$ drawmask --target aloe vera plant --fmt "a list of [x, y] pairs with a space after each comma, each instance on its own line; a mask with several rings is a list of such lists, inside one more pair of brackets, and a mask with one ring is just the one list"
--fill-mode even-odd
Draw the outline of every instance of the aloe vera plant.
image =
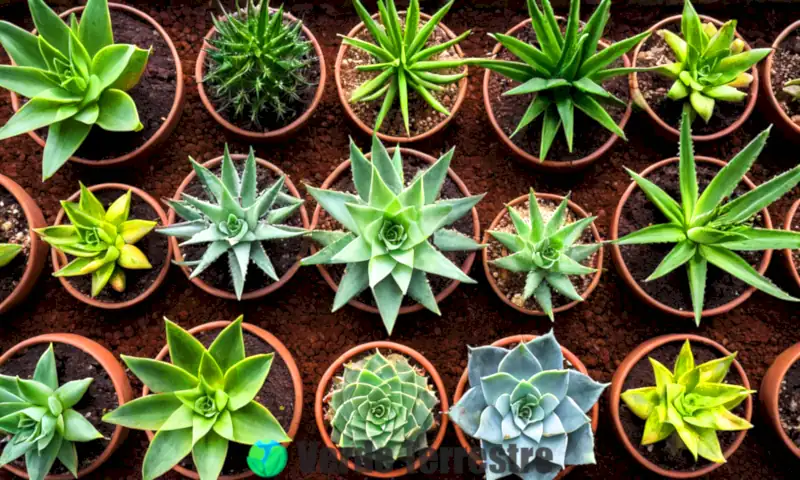
[[794, 188], [800, 181], [800, 165], [780, 175], [735, 199], [728, 200], [741, 180], [752, 166], [765, 145], [771, 127], [762, 132], [721, 169], [701, 194], [698, 187], [689, 113], [685, 108], [681, 123], [679, 161], [680, 203], [654, 183], [629, 170], [628, 172], [647, 197], [665, 218], [667, 222], [645, 227], [615, 241], [620, 245], [667, 243], [676, 244], [646, 281], [655, 280], [686, 264], [695, 320], [699, 326], [703, 310], [708, 264], [713, 265], [746, 283], [780, 299], [795, 302], [800, 300], [786, 293], [757, 271], [736, 252], [800, 248], [800, 233], [754, 227], [753, 218], [763, 209]]
[[34, 35], [6, 21], [0, 21], [0, 42], [16, 65], [0, 65], [0, 86], [30, 99], [0, 130], [0, 140], [49, 126], [43, 156], [42, 179], [48, 179], [77, 151], [95, 125], [107, 131], [116, 132], [138, 131], [143, 128], [133, 99], [127, 92], [137, 84], [146, 66], [150, 52], [129, 44], [114, 44], [112, 28], [107, 0], [88, 0], [79, 22], [73, 12], [67, 24], [41, 0], [27, 0], [38, 34]]
[[208, 348], [179, 326], [165, 319], [170, 362], [122, 355], [122, 359], [131, 371], [153, 392], [127, 403], [104, 416], [103, 421], [135, 429], [156, 431], [144, 458], [142, 474], [144, 480], [151, 480], [164, 474], [190, 453], [201, 480], [217, 480], [227, 457], [229, 442], [252, 445], [260, 441], [285, 443], [291, 440], [273, 414], [255, 399], [267, 379], [275, 353], [246, 356], [241, 316], [221, 331]]
[[737, 416], [731, 411], [756, 392], [739, 385], [728, 384], [724, 380], [737, 353], [696, 365], [689, 340], [684, 343], [672, 371], [655, 359], [649, 358], [654, 374], [655, 386], [627, 390], [620, 395], [625, 404], [637, 417], [646, 420], [641, 445], [649, 445], [665, 440], [676, 433], [682, 443], [691, 453], [696, 461], [701, 457], [715, 463], [726, 463], [716, 431], [738, 431], [753, 428], [748, 421]]
[[22, 250], [22, 246], [17, 244], [0, 244], [0, 267], [3, 267], [9, 264]]
[[789, 95], [792, 99], [796, 101], [800, 101], [800, 78], [794, 79], [786, 82], [783, 88], [783, 92]]
[[57, 459], [76, 479], [79, 467], [75, 443], [89, 442], [104, 437], [87, 419], [73, 408], [83, 398], [94, 378], [75, 379], [60, 386], [53, 346], [51, 343], [38, 360], [32, 379], [0, 375], [0, 432], [11, 435], [0, 456], [0, 467], [24, 456], [26, 473], [31, 480], [42, 480], [48, 475]]

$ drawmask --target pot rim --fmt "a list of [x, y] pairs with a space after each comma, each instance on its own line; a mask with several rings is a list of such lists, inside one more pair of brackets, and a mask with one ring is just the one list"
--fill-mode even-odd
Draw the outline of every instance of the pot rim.
[[[730, 134], [739, 129], [749, 117], [754, 109], [757, 102], [759, 87], [759, 77], [757, 65], [753, 65], [750, 70], [753, 79], [749, 91], [747, 103], [744, 110], [737, 120], [725, 128], [711, 134], [699, 135], [691, 135], [694, 142], [714, 141]], [[653, 123], [663, 132], [667, 133], [670, 138], [678, 139], [680, 134], [679, 130], [668, 124], [656, 114], [644, 97], [639, 89], [637, 72], [629, 74], [631, 97], [637, 99], [637, 103], [647, 114]], [[675, 15], [665, 18], [648, 29], [649, 32], [655, 32], [668, 24], [679, 22], [683, 16]], [[633, 67], [636, 67], [636, 60], [641, 49], [648, 39], [646, 38], [636, 46], [633, 52]], [[698, 15], [702, 21], [710, 22], [719, 27], [724, 23], [707, 15]], [[739, 33], [737, 28], [734, 36], [745, 43], [745, 50], [750, 50], [751, 46]]]
[[[307, 248], [303, 245], [296, 261], [279, 280], [259, 289], [243, 293], [241, 300], [250, 300], [263, 297], [277, 290], [289, 282], [300, 267], [300, 261]], [[187, 266], [180, 266], [181, 270], [192, 283], [207, 293], [226, 300], [237, 300], [235, 294], [229, 291], [220, 289], [205, 282], [198, 277], [190, 278], [191, 274]], [[262, 167], [267, 168], [275, 174], [285, 176], [284, 185], [292, 196], [304, 200], [288, 175], [272, 163], [257, 157], [256, 162]], [[181, 195], [197, 175], [193, 169], [181, 183], [172, 199], [176, 201], [181, 200]], [[175, 262], [183, 262], [184, 258], [176, 237], [169, 237]], [[310, 229], [307, 211], [304, 202], [299, 209], [304, 229]], [[211, 169], [222, 163], [223, 155], [202, 163], [204, 167]], [[168, 217], [168, 225], [175, 224], [176, 214], [170, 207]], [[249, 156], [245, 154], [229, 154], [232, 160], [244, 160]]]
[[[49, 333], [27, 339], [15, 345], [0, 357], [0, 366], [10, 360], [14, 355], [23, 350], [44, 343], [62, 343], [80, 350], [94, 358], [107, 373], [114, 387], [117, 399], [120, 406], [133, 400], [133, 392], [126, 374], [123, 368], [110, 351], [100, 344], [86, 337], [70, 333]], [[78, 478], [83, 477], [94, 471], [106, 462], [127, 436], [127, 428], [117, 425], [107, 446], [96, 460], [91, 464], [78, 472]], [[3, 467], [18, 477], [29, 479], [27, 472], [7, 464]], [[52, 475], [48, 474], [44, 480], [67, 480], [75, 478], [70, 474], [64, 474]]]
[[[529, 309], [517, 305], [510, 301], [500, 290], [490, 268], [488, 247], [482, 250], [482, 262], [487, 279], [494, 293], [505, 303], [521, 313], [534, 316], [547, 316], [543, 311]], [[604, 249], [601, 244], [596, 263], [596, 271], [590, 284], [582, 293], [585, 302], [599, 284], [603, 271]], [[494, 229], [501, 220], [507, 216], [507, 212], [505, 208], [499, 212], [490, 225], [484, 232], [483, 244], [487, 244], [491, 239], [489, 232]], [[589, 217], [588, 213], [576, 203], [568, 198], [568, 206], [572, 212], [583, 218]], [[536, 198], [558, 202], [564, 200], [564, 196], [553, 194], [535, 192]], [[553, 309], [554, 314], [573, 308], [583, 302], [573, 301]], [[509, 202], [507, 206], [515, 206], [528, 201], [529, 195], [522, 195]], [[602, 244], [603, 241], [595, 224], [591, 223], [591, 230], [596, 242]]]
[[[508, 345], [528, 342], [540, 336], [538, 335], [522, 334], [509, 336], [498, 340], [492, 343], [491, 346], [504, 347]], [[479, 465], [483, 463], [482, 461], [472, 449], [472, 446], [463, 431], [454, 421], [453, 425], [456, 435], [461, 445], [466, 451], [469, 456]], [[559, 344], [565, 359], [576, 369], [582, 373], [588, 376], [588, 370], [579, 358], [565, 347]], [[453, 399], [453, 405], [457, 404], [467, 389], [468, 377], [468, 371], [465, 369], [460, 378]], [[592, 431], [596, 433], [599, 422], [599, 399], [591, 409], [591, 425]], [[558, 475], [555, 479], [560, 479], [569, 474], [577, 465], [568, 465]]]
[[[441, 131], [453, 119], [460, 108], [466, 96], [469, 75], [459, 80], [458, 94], [448, 116], [429, 130], [414, 136], [396, 136], [377, 132], [358, 117], [350, 106], [350, 102], [344, 91], [341, 75], [341, 66], [349, 46], [341, 43], [335, 63], [334, 74], [339, 99], [348, 117], [361, 130], [370, 136], [375, 135], [383, 141], [398, 144], [416, 142], [426, 139]], [[360, 22], [348, 32], [347, 37], [355, 37], [364, 27], [364, 23]], [[456, 34], [441, 21], [437, 26], [441, 28], [450, 39], [456, 38]], [[453, 47], [462, 59], [465, 55], [460, 46], [456, 43]], [[420, 19], [430, 20], [431, 16], [420, 12]], [[377, 19], [380, 15], [376, 13], [370, 17]], [[468, 67], [464, 65], [464, 71], [468, 73]], [[402, 10], [397, 13], [403, 15], [406, 11]]]
[[[724, 356], [728, 356], [732, 353], [715, 341], [705, 337], [693, 334], [672, 334], [655, 337], [642, 343], [627, 355], [614, 374], [609, 392], [612, 423], [617, 434], [626, 450], [644, 467], [662, 476], [678, 479], [686, 479], [699, 477], [707, 474], [725, 464], [712, 463], [705, 467], [692, 471], [675, 471], [663, 469], [645, 458], [631, 442], [624, 430], [619, 414], [620, 404], [620, 398], [625, 380], [634, 366], [649, 353], [669, 343], [681, 342], [685, 340], [692, 342], [699, 343], [716, 350]], [[737, 437], [724, 453], [724, 457], [728, 460], [739, 447], [745, 438], [747, 430], [737, 432]], [[742, 386], [750, 390], [750, 383], [745, 371], [735, 357], [732, 364], [742, 380]], [[752, 417], [753, 405], [752, 394], [745, 400], [745, 413], [744, 418], [749, 422]]]
[[[117, 166], [148, 154], [159, 144], [168, 137], [177, 124], [183, 108], [185, 97], [182, 67], [180, 58], [172, 40], [162, 26], [151, 17], [139, 9], [124, 4], [108, 2], [109, 9], [121, 10], [150, 24], [158, 33], [168, 46], [176, 69], [176, 89], [174, 99], [168, 116], [162, 123], [158, 130], [141, 145], [134, 150], [118, 157], [100, 160], [89, 160], [74, 156], [70, 156], [69, 160], [79, 164], [97, 167], [104, 167]], [[15, 113], [19, 110], [21, 103], [20, 99], [14, 92], [10, 92], [12, 107]], [[45, 147], [46, 141], [33, 130], [27, 134], [41, 147]], [[86, 6], [79, 6], [66, 10], [58, 16], [64, 18], [73, 13], [82, 12]]]
[[[294, 391], [294, 412], [287, 434], [293, 441], [299, 429], [303, 406], [303, 384], [301, 376], [293, 356], [282, 342], [271, 333], [253, 324], [242, 322], [242, 328], [244, 332], [254, 335], [264, 342], [271, 346], [284, 362], [289, 370], [292, 380]], [[192, 335], [215, 329], [221, 330], [233, 322], [222, 320], [205, 323], [194, 327], [187, 331]], [[199, 476], [196, 471], [187, 469], [177, 464], [171, 469], [188, 478], [199, 480]], [[245, 472], [235, 475], [220, 475], [219, 480], [240, 480], [254, 477], [254, 472]], [[169, 353], [168, 345], [165, 345], [154, 359], [161, 360]], [[145, 385], [142, 390], [142, 397], [147, 396], [151, 391]], [[155, 436], [151, 430], [145, 431], [149, 441]], [[285, 442], [284, 447], [292, 442]]]
[[[326, 179], [320, 187], [322, 189], [329, 189], [344, 172], [350, 168], [351, 162], [349, 159], [341, 163]], [[431, 156], [416, 150], [399, 146], [402, 155], [406, 156], [411, 155], [432, 165], [436, 160]], [[466, 198], [471, 195], [468, 189], [464, 183], [452, 168], [448, 168], [448, 176], [456, 185]], [[452, 294], [461, 283], [457, 280], [452, 280], [445, 289], [438, 293], [435, 297], [437, 304]], [[319, 264], [316, 266], [323, 278], [335, 293], [338, 292], [338, 285], [333, 279], [325, 265]], [[375, 307], [366, 304], [354, 298], [350, 300], [348, 304], [362, 311], [379, 315], [379, 310]], [[471, 210], [473, 221], [473, 238], [476, 242], [480, 242], [480, 223], [477, 210], [474, 206]], [[462, 264], [461, 269], [465, 274], [469, 274], [478, 252], [471, 252]], [[400, 307], [399, 315], [419, 312], [425, 308], [420, 304], [416, 304]], [[314, 230], [319, 222], [322, 212], [321, 206], [317, 203], [309, 230]], [[386, 150], [392, 155], [397, 147], [391, 147]], [[311, 249], [313, 253], [317, 251], [316, 245], [312, 242]], [[371, 154], [367, 153], [366, 157], [371, 159]]]
[[800, 20], [794, 22], [783, 30], [778, 36], [771, 46], [773, 50], [767, 57], [762, 71], [763, 79], [763, 88], [766, 93], [768, 103], [776, 113], [782, 124], [784, 124], [784, 130], [790, 131], [796, 136], [800, 136], [800, 126], [791, 120], [791, 119], [778, 102], [772, 86], [772, 69], [775, 53], [786, 38], [800, 27]]
[[[108, 310], [117, 310], [131, 307], [142, 302], [158, 289], [165, 279], [169, 270], [172, 253], [172, 245], [168, 243], [165, 260], [158, 276], [150, 286], [135, 298], [121, 302], [109, 302], [97, 300], [81, 292], [70, 283], [66, 277], [58, 277], [61, 284], [73, 297], [93, 307]], [[120, 183], [105, 183], [87, 187], [89, 191], [94, 192], [105, 190], [129, 190], [150, 206], [155, 212], [162, 225], [166, 225], [167, 217], [163, 209], [155, 199], [144, 191], [136, 187]], [[67, 264], [66, 255], [56, 249], [52, 249], [51, 254], [53, 272], [57, 271]], [[65, 216], [64, 208], [60, 208], [53, 226], [61, 224]], [[69, 197], [67, 201], [76, 201], [80, 195], [80, 190]], [[157, 234], [154, 230], [147, 235]]]
[[796, 343], [781, 353], [774, 361], [767, 371], [760, 386], [759, 393], [760, 402], [770, 424], [787, 447], [796, 457], [800, 458], [800, 448], [791, 440], [781, 424], [780, 417], [779, 405], [781, 385], [789, 369], [797, 363], [800, 359], [800, 343]]
[[[791, 249], [785, 249], [784, 254], [790, 273], [797, 286], [800, 287], [800, 272], [798, 272], [798, 267], [794, 261], [793, 254]], [[800, 198], [794, 202], [787, 215], [784, 226], [784, 229], [788, 231], [793, 231], [792, 225], [794, 217], [795, 217], [800, 209]]]
[[[611, 243], [612, 257], [617, 270], [625, 282], [638, 298], [655, 308], [669, 314], [685, 318], [694, 318], [694, 312], [687, 310], [679, 310], [663, 303], [648, 294], [633, 277], [624, 261], [619, 244]], [[709, 309], [703, 309], [702, 314], [702, 319], [726, 313], [744, 303], [757, 289], [749, 285], [746, 290], [733, 300], [725, 304]], [[617, 241], [618, 235], [620, 218], [623, 210], [631, 194], [639, 187], [635, 182], [631, 182], [618, 203], [612, 220], [610, 233], [612, 241]], [[671, 157], [651, 165], [638, 174], [643, 177], [669, 164], [679, 162], [679, 157]], [[766, 272], [772, 257], [772, 250], [763, 250], [763, 257], [757, 271], [762, 275]], [[712, 157], [700, 156], [695, 156], [696, 162], [710, 164], [723, 168], [727, 163]], [[774, 229], [767, 207], [760, 211], [764, 218], [765, 228]], [[757, 186], [745, 175], [741, 180], [752, 190]]]
[[341, 462], [345, 461], [341, 452], [333, 443], [327, 430], [323, 412], [324, 399], [327, 395], [329, 386], [334, 376], [344, 365], [346, 361], [372, 350], [386, 350], [401, 354], [417, 363], [429, 375], [439, 394], [439, 406], [442, 412], [438, 431], [433, 442], [423, 454], [418, 457], [410, 467], [397, 469], [389, 472], [380, 472], [372, 470], [368, 470], [356, 465], [350, 458], [346, 460], [347, 467], [351, 470], [372, 478], [397, 478], [415, 472], [420, 468], [423, 462], [427, 461], [440, 446], [446, 433], [449, 419], [446, 413], [449, 409], [448, 396], [443, 381], [432, 363], [416, 350], [405, 345], [389, 341], [375, 341], [356, 346], [341, 354], [329, 367], [320, 380], [316, 391], [314, 407], [316, 424], [320, 434], [327, 448], [335, 452], [336, 459]]
[[[302, 22], [302, 31], [312, 44], [316, 55], [320, 71], [320, 75], [315, 94], [312, 101], [303, 113], [290, 123], [278, 129], [264, 132], [259, 132], [240, 128], [221, 116], [209, 99], [204, 87], [203, 82], [207, 53], [208, 41], [217, 32], [215, 27], [211, 27], [203, 39], [201, 49], [195, 64], [195, 78], [201, 102], [213, 119], [225, 129], [234, 134], [247, 139], [257, 141], [264, 141], [281, 139], [293, 133], [301, 127], [305, 125], [317, 108], [323, 96], [327, 75], [326, 66], [322, 49], [318, 41], [306, 24], [287, 11], [283, 16], [291, 21], [298, 21]], [[275, 13], [274, 7], [269, 10]]]

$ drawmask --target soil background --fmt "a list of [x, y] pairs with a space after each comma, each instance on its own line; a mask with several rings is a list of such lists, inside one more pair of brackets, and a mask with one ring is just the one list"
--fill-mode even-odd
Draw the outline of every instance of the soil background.
[[[292, 281], [277, 292], [259, 301], [240, 303], [218, 299], [193, 286], [178, 268], [172, 268], [164, 286], [142, 305], [121, 312], [106, 312], [89, 307], [72, 298], [46, 270], [29, 302], [0, 318], [0, 352], [33, 335], [64, 330], [91, 337], [118, 354], [154, 357], [165, 343], [163, 315], [187, 328], [213, 320], [233, 320], [238, 314], [278, 336], [294, 355], [305, 382], [302, 427], [289, 450], [290, 462], [281, 479], [364, 478], [351, 472], [343, 475], [311, 473], [301, 467], [300, 457], [320, 441], [313, 417], [313, 400], [317, 383], [331, 362], [348, 349], [360, 343], [387, 338], [379, 317], [348, 307], [330, 314], [334, 295], [314, 267], [301, 269]], [[600, 285], [587, 302], [556, 317], [555, 332], [560, 342], [583, 360], [595, 380], [609, 381], [621, 360], [642, 341], [661, 334], [691, 332], [710, 337], [735, 350], [755, 389], [774, 357], [800, 339], [798, 306], [758, 293], [731, 313], [706, 320], [696, 329], [692, 321], [664, 315], [637, 300], [608, 262]], [[631, 142], [618, 141], [608, 155], [582, 173], [558, 176], [532, 171], [516, 161], [488, 125], [481, 95], [482, 70], [471, 69], [467, 98], [457, 116], [441, 134], [411, 147], [435, 156], [457, 146], [452, 166], [473, 193], [489, 192], [478, 208], [484, 229], [505, 203], [534, 187], [537, 191], [561, 194], [573, 191], [573, 200], [598, 217], [596, 224], [604, 238], [620, 195], [631, 181], [622, 166], [640, 171], [652, 163], [677, 154], [677, 142], [659, 139], [644, 113], [636, 112], [626, 131]], [[124, 180], [158, 197], [170, 197], [190, 169], [187, 155], [204, 162], [221, 154], [226, 135], [200, 104], [192, 72], [215, 2], [131, 2], [159, 21], [170, 34], [182, 59], [187, 97], [182, 120], [164, 147], [150, 160], [123, 170], [92, 170], [70, 163], [45, 184], [41, 183], [41, 148], [25, 134], [0, 143], [0, 171], [28, 189], [52, 223], [59, 208], [58, 202], [75, 191], [80, 180], [87, 184]], [[436, 366], [451, 397], [467, 360], [467, 345], [483, 345], [513, 334], [543, 334], [552, 327], [548, 319], [528, 317], [506, 306], [491, 290], [478, 264], [471, 271], [478, 285], [462, 285], [441, 305], [442, 319], [427, 311], [401, 317], [391, 340], [416, 348]], [[348, 154], [348, 137], [352, 135], [364, 149], [370, 142], [346, 117], [336, 93], [332, 70], [341, 40], [335, 35], [347, 32], [359, 22], [350, 1], [315, 2], [286, 0], [286, 9], [305, 21], [320, 41], [330, 72], [323, 101], [306, 127], [285, 143], [256, 146], [256, 154], [283, 169], [297, 185], [319, 185]], [[797, 460], [790, 456], [759, 411], [754, 412], [753, 428], [736, 454], [709, 478], [742, 480], [796, 478]], [[486, 55], [495, 44], [486, 34], [506, 31], [527, 16], [523, 0], [457, 2], [444, 20], [454, 32], [474, 31], [461, 45], [468, 56]], [[738, 18], [740, 31], [753, 46], [767, 47], [782, 29], [800, 15], [800, 5], [728, 1], [698, 5], [699, 12], [722, 19]], [[614, 436], [605, 395], [600, 401], [601, 413], [596, 447], [597, 465], [575, 468], [569, 479], [657, 478], [635, 462]], [[630, 37], [669, 15], [680, 14], [681, 6], [643, 8], [639, 3], [615, 2], [606, 36], [614, 40]], [[142, 432], [132, 432], [121, 449], [89, 479], [138, 479], [148, 440]], [[797, 164], [797, 150], [774, 129], [769, 144], [749, 176], [758, 184]], [[696, 145], [697, 153], [728, 160], [768, 124], [757, 110], [741, 130], [717, 143]], [[0, 18], [31, 29], [26, 1], [0, 6]], [[482, 478], [450, 460], [448, 473], [416, 474], [406, 478], [474, 479]], [[799, 294], [777, 253], [767, 275], [793, 294]], [[777, 225], [800, 193], [797, 189], [769, 209]], [[8, 92], [0, 92], [0, 122], [5, 123], [12, 113]], [[454, 431], [450, 427], [443, 445], [460, 452]], [[230, 138], [232, 152], [247, 152], [247, 144]], [[432, 13], [443, 1], [423, 1], [424, 12]], [[49, 1], [59, 12], [76, 2]], [[581, 18], [587, 19], [593, 9], [584, 2]], [[375, 11], [375, 2], [367, 1], [367, 9]], [[8, 57], [0, 53], [0, 62], [8, 64]], [[566, 10], [560, 3], [556, 12], [563, 15]], [[131, 377], [136, 392], [142, 386]], [[181, 478], [172, 472], [164, 478]]]

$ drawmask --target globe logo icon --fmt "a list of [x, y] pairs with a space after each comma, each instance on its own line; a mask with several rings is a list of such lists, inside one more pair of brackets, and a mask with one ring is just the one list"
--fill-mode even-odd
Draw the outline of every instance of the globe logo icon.
[[274, 440], [267, 442], [257, 441], [250, 449], [248, 454], [247, 461], [249, 467], [253, 473], [262, 478], [269, 478], [274, 477], [281, 473], [285, 468], [287, 464], [288, 456], [287, 450], [280, 444]]

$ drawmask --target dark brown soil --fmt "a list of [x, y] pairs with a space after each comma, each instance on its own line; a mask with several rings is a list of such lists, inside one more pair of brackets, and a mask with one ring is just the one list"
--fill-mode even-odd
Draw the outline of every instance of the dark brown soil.
[[788, 370], [781, 383], [781, 389], [778, 403], [780, 420], [782, 426], [789, 437], [799, 448], [800, 446], [800, 363], [796, 362]]
[[780, 45], [774, 54], [771, 75], [772, 88], [778, 102], [790, 118], [796, 123], [800, 123], [800, 103], [782, 90], [788, 81], [800, 78], [800, 37], [797, 30], [788, 35]]
[[[54, 346], [59, 385], [63, 385], [69, 381], [90, 378], [95, 378], [86, 393], [73, 409], [84, 416], [105, 438], [89, 442], [75, 442], [77, 453], [79, 470], [87, 467], [102, 454], [109, 442], [116, 426], [100, 421], [103, 415], [120, 405], [110, 376], [93, 357], [74, 347], [56, 342]], [[24, 350], [10, 360], [0, 368], [0, 373], [11, 376], [19, 376], [23, 378], [31, 378], [39, 359], [49, 344], [41, 344]], [[50, 472], [54, 474], [63, 474], [69, 471], [57, 460]], [[15, 467], [25, 470], [24, 457], [12, 462]]]
[[14, 196], [0, 186], [0, 243], [23, 245], [22, 249], [12, 261], [0, 269], [0, 303], [10, 296], [18, 285], [24, 274], [30, 252], [30, 237], [28, 224], [24, 212]]
[[[662, 260], [673, 248], [675, 244], [650, 244], [648, 245], [624, 245], [620, 247], [623, 258], [632, 276], [650, 296], [667, 305], [680, 310], [693, 311], [685, 267], [679, 268], [664, 277], [648, 282], [644, 281], [656, 268]], [[642, 190], [637, 188], [626, 203], [620, 219], [619, 237], [653, 224], [663, 223], [667, 221], [661, 212], [647, 199]], [[711, 309], [731, 302], [748, 289], [748, 285], [725, 272], [709, 264], [707, 277], [704, 309]], [[676, 162], [651, 173], [648, 177], [676, 200], [680, 200], [680, 192], [678, 180], [678, 163]], [[701, 193], [719, 170], [718, 167], [700, 163], [697, 167], [698, 183]], [[761, 252], [736, 252], [757, 269], [763, 256]], [[746, 193], [749, 189], [742, 182], [733, 195], [733, 199]], [[755, 219], [756, 224], [763, 222], [760, 213]]]
[[[700, 457], [696, 463], [691, 454], [680, 441], [676, 433], [665, 440], [648, 446], [640, 445], [645, 422], [635, 415], [621, 401], [620, 406], [620, 417], [624, 432], [631, 442], [646, 459], [667, 470], [692, 471], [708, 466], [711, 462]], [[671, 371], [684, 342], [673, 342], [662, 346], [641, 359], [631, 370], [624, 383], [622, 391], [655, 385], [652, 367], [647, 357], [649, 357], [659, 361]], [[722, 357], [719, 352], [703, 344], [693, 343], [692, 348], [696, 365]], [[722, 451], [725, 452], [735, 440], [740, 432], [719, 431], [717, 435]], [[733, 365], [723, 383], [742, 385], [742, 380]], [[731, 411], [744, 419], [745, 401]]]
[[[165, 262], [169, 261], [168, 254], [168, 239], [152, 231], [134, 245], [145, 254], [153, 268], [146, 270], [124, 270], [126, 278], [126, 289], [122, 292], [117, 292], [108, 284], [95, 299], [102, 302], [119, 303], [134, 299], [146, 291], [157, 279]], [[157, 212], [145, 201], [133, 193], [131, 200], [129, 219], [147, 220], [161, 222]], [[86, 296], [91, 296], [92, 275], [74, 277], [65, 277], [70, 284]], [[96, 197], [106, 208], [125, 192], [121, 190], [103, 190], [95, 193]], [[75, 258], [67, 255], [69, 263]], [[66, 217], [64, 223], [70, 223]]]

